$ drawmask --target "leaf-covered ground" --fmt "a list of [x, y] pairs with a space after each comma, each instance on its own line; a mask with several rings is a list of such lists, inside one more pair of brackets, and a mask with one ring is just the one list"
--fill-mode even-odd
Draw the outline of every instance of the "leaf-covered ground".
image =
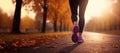
[[65, 32], [49, 33], [31, 33], [15, 34], [0, 34], [0, 53], [73, 53], [71, 52], [80, 53], [119, 53], [120, 47], [120, 39], [119, 41], [120, 36], [119, 31], [111, 31], [113, 32], [109, 31], [111, 32], [104, 32], [100, 33], [92, 32], [84, 32], [83, 35], [85, 41], [83, 42], [85, 43], [80, 44], [76, 44], [71, 41], [71, 37], [72, 33], [70, 32]]
[[26, 34], [28, 33], [24, 34], [26, 33], [22, 34], [1, 34], [0, 37], [0, 51], [4, 53], [7, 52], [5, 53], [16, 50], [17, 48], [26, 47], [34, 47], [40, 45], [46, 45], [44, 46], [48, 48], [52, 48], [57, 47], [55, 45], [51, 45], [49, 44], [59, 38], [66, 36], [66, 35], [70, 33], [68, 32], [59, 32], [57, 33], [30, 33]]

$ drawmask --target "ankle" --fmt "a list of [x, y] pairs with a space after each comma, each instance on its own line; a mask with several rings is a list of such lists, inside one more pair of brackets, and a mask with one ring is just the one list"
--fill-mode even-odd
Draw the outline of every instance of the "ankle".
[[78, 23], [76, 22], [74, 22], [74, 26], [78, 26]]
[[79, 38], [82, 38], [82, 34], [83, 33], [79, 32]]

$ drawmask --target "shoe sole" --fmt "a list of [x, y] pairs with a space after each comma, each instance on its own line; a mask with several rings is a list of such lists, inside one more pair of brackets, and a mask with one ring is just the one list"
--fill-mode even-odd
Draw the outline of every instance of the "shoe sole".
[[77, 42], [78, 40], [78, 36], [77, 35], [79, 28], [78, 26], [74, 26], [73, 30], [72, 39], [73, 42]]
[[81, 40], [83, 41], [79, 41], [76, 43], [83, 43], [85, 41]]
[[78, 41], [78, 37], [77, 34], [73, 34], [72, 36], [72, 40], [73, 42], [77, 42]]

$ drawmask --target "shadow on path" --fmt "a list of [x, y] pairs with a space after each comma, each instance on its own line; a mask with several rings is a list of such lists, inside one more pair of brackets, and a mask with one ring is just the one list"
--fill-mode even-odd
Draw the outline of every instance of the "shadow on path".
[[74, 44], [70, 46], [67, 46], [60, 50], [58, 53], [69, 53], [73, 51], [78, 45], [83, 44], [81, 43], [77, 44], [79, 43], [75, 44]]

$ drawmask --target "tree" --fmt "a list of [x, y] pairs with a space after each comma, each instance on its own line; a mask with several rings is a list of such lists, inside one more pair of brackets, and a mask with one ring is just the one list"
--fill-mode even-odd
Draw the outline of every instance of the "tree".
[[2, 24], [3, 18], [2, 19], [3, 15], [2, 17], [2, 11], [0, 7], [0, 30], [2, 28]]
[[35, 18], [36, 20], [36, 29], [39, 31], [37, 32], [41, 32], [42, 20], [43, 16], [42, 18], [42, 14], [39, 10], [36, 14]]
[[114, 16], [114, 18], [113, 19], [115, 23], [113, 24], [115, 24], [114, 27], [116, 29], [120, 29], [120, 23], [119, 25], [120, 17], [119, 19], [120, 15], [119, 17], [120, 13], [120, 0], [116, 0], [117, 2], [113, 4], [113, 10], [112, 8], [113, 12], [112, 12]]
[[0, 9], [0, 32], [9, 32], [9, 31], [11, 27], [11, 20], [9, 16], [6, 14], [8, 13], [2, 12], [2, 9]]
[[[43, 14], [43, 19], [41, 31], [43, 33], [45, 33], [46, 29], [46, 22], [47, 16], [48, 4], [48, 0], [25, 0], [24, 3], [24, 4], [28, 4], [32, 2], [33, 2], [32, 9], [33, 10], [36, 12], [39, 12], [40, 10]], [[41, 11], [42, 10], [43, 10], [43, 12]]]
[[60, 0], [55, 0], [51, 1], [49, 9], [49, 15], [53, 15], [52, 19], [53, 17], [53, 28], [54, 32], [55, 32], [59, 31], [57, 29], [57, 23], [58, 19], [59, 15], [58, 17], [59, 13], [59, 10], [61, 6], [60, 4]]
[[63, 29], [65, 32], [68, 27], [67, 25], [70, 24], [69, 17], [70, 13], [69, 15], [70, 11], [69, 13], [69, 8], [65, 8], [67, 9], [62, 13], [60, 19], [59, 17], [60, 28], [59, 28], [62, 33]]
[[[52, 17], [53, 18], [52, 21], [53, 21], [53, 30], [54, 30], [54, 32], [57, 32], [59, 30], [57, 29], [58, 24], [60, 26], [59, 29], [60, 29], [60, 31], [62, 30], [60, 28], [62, 28], [61, 24], [64, 23], [61, 21], [61, 17], [63, 21], [63, 18], [62, 17], [65, 16], [66, 12], [65, 12], [67, 10], [67, 11], [70, 11], [68, 9], [69, 6], [68, 6], [68, 0], [52, 0], [50, 1], [51, 3], [50, 3], [49, 12], [48, 13], [53, 16]], [[69, 16], [64, 17], [64, 19]], [[65, 21], [67, 21], [66, 19]], [[69, 12], [70, 13], [70, 12]], [[70, 15], [70, 14], [69, 15]]]
[[24, 32], [27, 32], [31, 30], [34, 30], [35, 28], [35, 21], [28, 16], [25, 16], [25, 17], [21, 19], [21, 24], [20, 28], [24, 30], [26, 31]]
[[62, 28], [63, 24], [62, 19], [59, 20], [60, 24], [59, 28], [60, 32], [62, 32]]
[[[68, 0], [23, 0], [23, 6], [27, 5], [28, 4], [32, 3], [31, 7], [32, 7], [31, 10], [34, 10], [35, 13], [40, 12], [40, 14], [42, 14], [43, 16], [42, 18], [43, 20], [42, 20], [43, 22], [41, 22], [42, 23], [42, 28], [41, 28], [41, 31], [43, 34], [46, 31], [46, 21], [48, 19], [47, 17], [48, 17], [48, 10], [51, 7], [52, 11], [54, 12], [54, 18], [53, 19], [54, 21], [53, 22], [54, 23], [54, 31], [57, 31], [57, 23], [59, 23], [57, 22], [58, 21], [58, 18], [60, 13], [63, 14], [64, 11], [66, 10], [66, 5], [68, 7], [68, 3], [65, 3], [68, 2]], [[38, 14], [36, 14], [37, 16]], [[51, 5], [51, 4], [53, 4]], [[59, 12], [61, 12], [59, 13]], [[49, 7], [49, 8], [48, 7]], [[55, 9], [55, 10], [54, 9]], [[55, 18], [55, 19], [54, 19]]]
[[[39, 11], [41, 11], [41, 9], [45, 10], [43, 12], [43, 19], [42, 30], [40, 31], [45, 32], [46, 24], [47, 10], [48, 9], [47, 0], [23, 0], [24, 1], [22, 2], [22, 0], [17, 0], [16, 1], [16, 5], [15, 16], [14, 15], [15, 19], [14, 17], [13, 25], [12, 32], [13, 32], [17, 33], [15, 32], [19, 33], [20, 32], [19, 28], [20, 22], [20, 18], [19, 20], [20, 15], [17, 14], [20, 14], [21, 6], [22, 4], [23, 3], [23, 6], [26, 6], [31, 3], [33, 4], [29, 7], [32, 7], [31, 10], [34, 10], [35, 13]], [[17, 19], [16, 17], [18, 17]], [[15, 22], [16, 22], [16, 23], [15, 24]], [[17, 31], [16, 32], [16, 30], [17, 30]], [[16, 15], [17, 15], [17, 16], [16, 16]]]
[[48, 0], [44, 0], [44, 4], [43, 9], [44, 9], [43, 18], [42, 31], [40, 32], [45, 33], [46, 29], [46, 25], [47, 13], [48, 8], [47, 1]]
[[12, 33], [20, 33], [20, 23], [21, 11], [22, 4], [22, 0], [16, 0], [16, 6], [14, 16], [13, 20]]

